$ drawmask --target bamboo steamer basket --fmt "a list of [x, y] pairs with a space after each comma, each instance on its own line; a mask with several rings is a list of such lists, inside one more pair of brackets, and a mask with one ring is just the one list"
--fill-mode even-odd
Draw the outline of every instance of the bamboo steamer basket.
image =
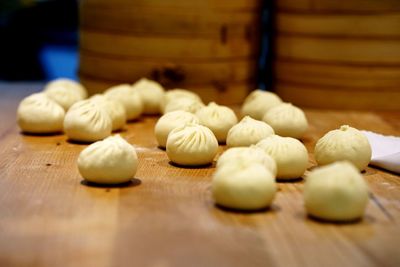
[[234, 38], [228, 42], [226, 41], [213, 38], [199, 38], [176, 36], [172, 36], [166, 37], [157, 35], [151, 36], [147, 34], [117, 34], [109, 32], [106, 33], [87, 30], [80, 30], [80, 47], [82, 51], [87, 51], [96, 53], [116, 56], [139, 57], [148, 57], [174, 59], [178, 58], [219, 59], [230, 59], [256, 56], [254, 48], [250, 42], [244, 38]]
[[400, 11], [396, 13], [357, 14], [329, 14], [307, 13], [294, 13], [279, 12], [276, 17], [277, 28], [281, 34], [307, 36], [305, 35], [343, 38], [347, 37], [350, 38], [362, 37], [367, 38], [400, 38]]
[[400, 109], [400, 1], [394, 0], [354, 0], [344, 1], [320, 0], [284, 0], [277, 2], [275, 52], [274, 72], [277, 92], [286, 100], [302, 106], [325, 108], [379, 109], [396, 110]]
[[394, 91], [399, 89], [400, 83], [400, 68], [396, 66], [384, 66], [362, 65], [348, 65], [332, 64], [328, 63], [324, 64], [312, 62], [278, 60], [275, 65], [275, 76], [278, 81], [293, 83], [293, 84], [302, 83], [316, 87], [321, 86], [332, 86], [342, 88], [347, 88], [350, 90], [374, 90], [377, 88]]
[[307, 12], [330, 13], [341, 14], [345, 13], [354, 14], [366, 14], [386, 12], [400, 11], [400, 4], [398, 0], [348, 0], [344, 1], [332, 0], [277, 0], [276, 3], [279, 11], [302, 12]]
[[259, 50], [259, 20], [262, 0], [207, 0], [203, 1], [125, 0], [108, 1], [104, 0], [87, 0], [80, 3], [80, 56], [79, 75], [83, 83], [91, 94], [103, 91], [109, 86], [121, 83], [132, 83], [143, 77], [157, 80], [168, 88], [184, 88], [195, 91], [206, 101], [219, 99], [220, 103], [226, 104], [239, 103], [255, 86], [255, 72]]
[[297, 61], [316, 61], [330, 63], [356, 64], [383, 65], [396, 65], [400, 63], [400, 39], [396, 40], [388, 39], [371, 39], [369, 40], [353, 38], [328, 38], [317, 36], [291, 36], [283, 35], [277, 37], [276, 44], [276, 51], [278, 58], [287, 59], [291, 59]]
[[96, 77], [101, 72], [102, 78], [111, 81], [127, 81], [131, 79], [132, 73], [142, 76], [148, 76], [151, 69], [150, 78], [159, 80], [167, 86], [185, 79], [185, 83], [190, 84], [200, 84], [206, 81], [220, 81], [224, 83], [235, 82], [245, 82], [254, 80], [256, 71], [256, 60], [242, 59], [226, 61], [193, 60], [183, 59], [175, 60], [173, 64], [161, 58], [157, 59], [153, 57], [146, 58], [138, 57], [126, 57], [106, 56], [81, 50], [80, 56], [81, 62], [81, 75]]

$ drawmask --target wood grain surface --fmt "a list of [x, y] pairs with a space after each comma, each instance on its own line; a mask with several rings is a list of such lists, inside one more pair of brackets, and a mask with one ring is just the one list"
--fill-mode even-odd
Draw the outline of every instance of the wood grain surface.
[[275, 47], [274, 77], [276, 82], [275, 90], [287, 100], [299, 105], [316, 108], [375, 109], [388, 110], [400, 110], [400, 75], [400, 0], [350, 0], [346, 1], [326, 0], [278, 0], [274, 25], [276, 34]]
[[[0, 85], [0, 254], [0, 266], [260, 266], [400, 266], [400, 176], [369, 167], [363, 175], [371, 187], [370, 200], [364, 219], [358, 223], [344, 224], [323, 223], [309, 219], [304, 212], [302, 195], [303, 181], [279, 183], [279, 191], [271, 209], [252, 213], [234, 212], [220, 209], [214, 205], [210, 192], [210, 183], [215, 164], [206, 168], [178, 168], [170, 165], [165, 152], [157, 148], [153, 132], [156, 117], [145, 117], [134, 123], [129, 124], [121, 134], [136, 147], [139, 157], [139, 169], [132, 183], [118, 187], [100, 187], [83, 183], [75, 165], [79, 153], [86, 145], [69, 143], [64, 135], [50, 136], [30, 136], [21, 134], [15, 122], [15, 113], [18, 102], [26, 95], [40, 89], [41, 85]], [[316, 110], [306, 109], [306, 114], [311, 125], [304, 141], [310, 153], [310, 169], [315, 165], [311, 150], [317, 139], [326, 132], [345, 123], [361, 129], [373, 130], [385, 134], [400, 135], [399, 124], [400, 113], [386, 113]]]
[[400, 11], [400, 2], [397, 0], [350, 0], [346, 1], [328, 0], [276, 0], [278, 10], [282, 11], [301, 12], [316, 12], [330, 14], [328, 13], [343, 14], [365, 14], [378, 13], [390, 13], [396, 11]]
[[170, 83], [203, 84], [216, 82], [226, 84], [226, 83], [239, 82], [254, 80], [256, 71], [257, 62], [256, 58], [250, 58], [235, 60], [221, 60], [217, 61], [203, 60], [188, 60], [183, 58], [170, 60], [166, 59], [159, 59], [152, 57], [146, 58], [140, 57], [112, 56], [94, 53], [81, 49], [80, 54], [80, 63], [79, 70], [81, 74], [93, 77], [98, 77], [105, 80], [129, 82], [137, 77], [150, 77], [157, 78], [166, 86]]
[[277, 23], [276, 27], [280, 33], [302, 35], [325, 36], [340, 38], [353, 38], [378, 39], [380, 38], [395, 39], [400, 37], [400, 12], [386, 13], [358, 14], [335, 14], [313, 13], [308, 14], [300, 13], [277, 13], [276, 22]]
[[225, 39], [224, 38], [196, 38], [192, 36], [172, 36], [166, 37], [155, 34], [148, 34], [136, 35], [112, 32], [89, 30], [81, 29], [79, 34], [80, 36], [80, 48], [88, 51], [116, 56], [141, 57], [149, 58], [150, 57], [168, 59], [180, 58], [209, 60], [228, 59], [235, 59], [253, 57], [258, 56], [258, 49], [255, 49], [255, 45], [258, 41], [258, 36], [249, 36], [247, 40], [245, 35], [238, 38]]
[[393, 88], [366, 87], [361, 90], [357, 90], [357, 88], [349, 86], [341, 87], [329, 85], [329, 86], [305, 84], [306, 83], [295, 83], [280, 81], [274, 86], [279, 95], [286, 101], [302, 107], [311, 107], [325, 109], [336, 107], [349, 110], [393, 110], [400, 111], [400, 92], [399, 87]]
[[258, 10], [262, 4], [262, 2], [258, 0], [193, 0], [195, 1], [179, 0], [168, 1], [162, 0], [137, 0], [133, 1], [129, 0], [113, 0], [111, 5], [109, 0], [82, 0], [80, 4], [101, 7], [111, 8], [121, 6], [125, 8], [137, 7], [141, 8], [145, 7], [146, 8], [160, 8], [181, 9], [189, 11], [195, 9], [205, 9], [213, 11], [227, 12], [238, 11], [251, 11]]
[[[80, 28], [104, 31], [110, 31], [123, 32], [133, 34], [146, 34], [150, 33], [161, 36], [185, 36], [211, 38], [219, 38], [222, 26], [226, 31], [227, 38], [247, 36], [249, 33], [257, 34], [258, 27], [254, 27], [259, 21], [259, 16], [255, 15], [253, 10], [245, 12], [230, 11], [230, 12], [218, 10], [214, 11], [211, 6], [200, 8], [170, 7], [149, 5], [145, 6], [124, 7], [122, 8], [114, 3], [104, 6], [99, 3], [82, 2], [80, 9]], [[168, 1], [172, 3], [176, 3], [176, 1]]]
[[294, 60], [338, 64], [352, 64], [390, 66], [398, 66], [400, 59], [400, 40], [396, 39], [372, 39], [367, 41], [363, 39], [353, 38], [355, 39], [341, 38], [321, 38], [321, 36], [306, 36], [286, 35], [282, 34], [277, 36], [275, 41], [277, 58]]
[[283, 82], [288, 82], [306, 85], [345, 88], [351, 93], [355, 90], [368, 91], [379, 91], [382, 89], [388, 91], [397, 91], [400, 87], [400, 67], [390, 67], [370, 65], [360, 65], [330, 64], [324, 64], [311, 62], [293, 61], [276, 60], [274, 64], [276, 79]]

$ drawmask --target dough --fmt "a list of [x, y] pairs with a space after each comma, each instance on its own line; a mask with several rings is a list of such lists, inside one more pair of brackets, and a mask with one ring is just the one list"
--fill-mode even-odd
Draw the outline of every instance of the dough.
[[225, 165], [232, 165], [241, 164], [242, 162], [251, 163], [259, 163], [265, 166], [273, 175], [275, 177], [277, 172], [277, 168], [275, 160], [260, 148], [254, 145], [249, 146], [251, 147], [234, 147], [227, 150], [218, 158], [216, 167], [218, 168]]
[[289, 103], [282, 103], [268, 110], [265, 114], [262, 120], [270, 125], [274, 130], [277, 135], [288, 137], [291, 137], [299, 139], [304, 135], [308, 128], [308, 123], [305, 115], [303, 111], [299, 108]]
[[142, 78], [132, 85], [133, 89], [138, 91], [140, 95], [143, 105], [143, 114], [160, 114], [160, 108], [161, 104], [164, 99], [164, 93], [165, 95], [164, 89], [160, 84], [154, 81], [144, 78]]
[[336, 161], [347, 160], [351, 162], [361, 171], [366, 168], [370, 161], [372, 152], [368, 140], [364, 134], [358, 130], [347, 125], [343, 125], [339, 129], [330, 131], [317, 141], [314, 151], [315, 158], [319, 166], [320, 165], [325, 165]]
[[276, 161], [277, 167], [277, 178], [286, 180], [287, 179], [295, 179], [301, 177], [304, 173], [307, 168], [308, 162], [308, 153], [305, 147], [299, 140], [289, 137], [283, 137], [276, 135], [272, 135], [260, 141], [257, 145], [272, 157]]
[[332, 164], [323, 167], [320, 167], [312, 171], [307, 177], [304, 188], [304, 195], [305, 207], [308, 214], [314, 217], [326, 220], [335, 221], [352, 221], [363, 216], [368, 200], [368, 187], [362, 176], [354, 165], [346, 161], [332, 163]]
[[183, 110], [188, 112], [195, 113], [203, 107], [205, 106], [203, 103], [198, 101], [191, 98], [187, 98], [181, 97], [182, 98], [177, 98], [169, 101], [166, 105], [164, 110], [164, 114], [172, 111], [179, 110]]
[[78, 169], [83, 178], [88, 181], [101, 184], [117, 184], [130, 181], [134, 176], [136, 174], [138, 162], [138, 158], [134, 147], [118, 135], [114, 136], [111, 136], [101, 141], [96, 142], [90, 145], [81, 152], [78, 158]]
[[46, 94], [42, 93], [35, 93], [23, 99], [20, 103], [17, 110], [17, 122], [22, 131], [27, 133], [46, 134], [51, 133], [62, 132], [65, 113], [63, 108], [58, 104], [54, 101], [49, 98]]
[[112, 123], [112, 131], [120, 130], [121, 129], [125, 126], [126, 122], [126, 114], [125, 109], [122, 103], [112, 99], [108, 98], [107, 97], [103, 95], [98, 94], [93, 96], [89, 99], [96, 103], [107, 112], [111, 119]]
[[217, 152], [218, 146], [218, 142], [211, 130], [204, 126], [198, 124], [188, 123], [188, 124], [178, 127], [171, 131], [167, 138], [166, 151], [168, 156], [171, 161], [179, 165], [195, 166], [208, 164], [212, 162]]
[[155, 135], [158, 143], [160, 147], [165, 148], [167, 142], [167, 138], [170, 132], [177, 127], [182, 126], [188, 123], [194, 123], [196, 124], [200, 122], [197, 117], [193, 114], [187, 111], [177, 110], [178, 111], [173, 111], [165, 114], [158, 120], [155, 126]]
[[88, 94], [86, 88], [81, 84], [80, 83], [70, 79], [64, 78], [60, 78], [49, 82], [45, 85], [44, 91], [46, 91], [56, 87], [60, 87], [69, 89], [70, 90], [75, 92], [80, 95], [82, 99], [88, 98]]
[[219, 167], [217, 169], [213, 176], [212, 185], [212, 192], [215, 202], [219, 205], [229, 208], [243, 210], [256, 210], [268, 207], [271, 204], [277, 190], [275, 179], [269, 170], [263, 165], [259, 163], [253, 163], [249, 164], [244, 162], [236, 164], [230, 164]]
[[217, 139], [221, 143], [225, 143], [227, 136], [228, 132], [232, 127], [238, 123], [238, 120], [233, 110], [225, 106], [218, 105], [212, 101], [211, 103], [197, 111], [195, 115], [199, 118], [200, 124], [201, 124], [209, 128], [213, 132]]
[[140, 96], [138, 92], [132, 88], [129, 84], [123, 84], [115, 86], [110, 88], [105, 91], [104, 95], [109, 98], [122, 103], [125, 109], [126, 115], [128, 121], [133, 120], [139, 118], [143, 111], [143, 104]]
[[200, 96], [193, 92], [185, 89], [176, 88], [176, 89], [169, 90], [165, 92], [163, 102], [162, 100], [160, 108], [163, 113], [165, 113], [165, 107], [169, 102], [178, 98], [190, 98], [199, 102], [202, 103]]
[[245, 116], [241, 121], [230, 129], [228, 133], [226, 142], [229, 147], [248, 146], [258, 143], [261, 140], [266, 137], [274, 134], [274, 130], [267, 123], [253, 119], [249, 116]]
[[48, 83], [45, 87], [43, 92], [50, 98], [56, 102], [63, 107], [66, 112], [73, 104], [86, 98], [87, 94], [86, 90], [83, 86], [76, 82], [72, 80], [64, 79], [58, 79]]
[[101, 108], [101, 106], [90, 100], [83, 100], [73, 105], [68, 111], [65, 116], [64, 123], [64, 130], [69, 139], [82, 142], [92, 142], [100, 140], [105, 138], [111, 135], [112, 127], [112, 122], [110, 117], [106, 111]]
[[242, 115], [244, 116], [248, 115], [255, 119], [260, 120], [262, 119], [267, 110], [282, 103], [282, 101], [279, 96], [274, 93], [266, 91], [260, 90], [258, 89], [249, 94], [245, 100], [242, 106]]

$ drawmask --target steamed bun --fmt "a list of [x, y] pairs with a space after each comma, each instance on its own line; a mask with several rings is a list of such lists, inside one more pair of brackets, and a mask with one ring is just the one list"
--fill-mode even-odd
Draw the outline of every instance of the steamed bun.
[[164, 99], [164, 93], [165, 95], [164, 89], [158, 82], [154, 81], [144, 78], [142, 78], [132, 85], [133, 89], [137, 91], [140, 95], [143, 105], [143, 114], [160, 114], [160, 108], [161, 104]]
[[305, 115], [303, 111], [299, 108], [289, 103], [283, 103], [269, 109], [264, 115], [262, 120], [270, 125], [274, 130], [277, 135], [288, 137], [291, 137], [299, 139], [304, 135], [308, 128], [308, 123]]
[[35, 93], [23, 99], [20, 103], [17, 110], [17, 122], [22, 131], [27, 133], [44, 134], [62, 132], [63, 128], [63, 124], [65, 113], [63, 108], [58, 104], [54, 101], [49, 98], [46, 94], [42, 93]]
[[282, 101], [279, 96], [274, 93], [266, 91], [261, 90], [257, 89], [250, 93], [245, 100], [242, 106], [242, 116], [249, 116], [253, 118], [261, 121], [263, 117], [267, 110], [282, 103]]
[[177, 98], [169, 101], [166, 105], [164, 109], [164, 114], [173, 111], [179, 110], [183, 110], [188, 112], [195, 113], [199, 110], [204, 106], [203, 102], [190, 98], [182, 97], [181, 98]]
[[319, 166], [320, 165], [324, 165], [338, 161], [347, 160], [351, 162], [361, 171], [366, 168], [370, 161], [372, 152], [371, 147], [367, 138], [363, 133], [358, 130], [347, 125], [343, 125], [339, 129], [330, 131], [317, 141], [314, 151], [315, 158]]
[[310, 172], [306, 180], [304, 188], [304, 198], [306, 211], [311, 216], [325, 220], [336, 221], [352, 221], [363, 216], [368, 200], [368, 187], [362, 176], [357, 169], [349, 162], [343, 161], [330, 164], [326, 166], [320, 167]]
[[193, 92], [185, 89], [176, 88], [176, 89], [169, 90], [165, 92], [163, 100], [161, 103], [160, 108], [162, 113], [165, 113], [165, 107], [169, 102], [179, 98], [189, 98], [199, 102], [202, 103], [200, 96]]
[[57, 87], [67, 88], [69, 90], [73, 91], [81, 96], [82, 100], [88, 97], [88, 94], [86, 88], [81, 84], [80, 83], [70, 79], [64, 78], [59, 78], [48, 82], [45, 86], [44, 91], [46, 91], [54, 88]]
[[179, 165], [193, 166], [200, 165], [205, 165], [211, 163], [216, 155], [218, 147], [218, 142], [211, 130], [204, 126], [198, 124], [188, 123], [188, 124], [175, 128], [169, 133], [166, 146], [167, 157], [173, 162]]
[[50, 98], [56, 102], [63, 107], [66, 112], [73, 104], [86, 98], [87, 94], [86, 89], [80, 84], [72, 80], [64, 79], [58, 79], [48, 83], [45, 87], [43, 92]]
[[167, 142], [167, 138], [170, 132], [174, 129], [180, 126], [184, 125], [188, 123], [195, 123], [193, 124], [199, 123], [198, 118], [192, 113], [180, 110], [167, 113], [160, 117], [155, 126], [155, 135], [158, 143], [160, 147], [165, 148]]
[[101, 184], [116, 184], [130, 181], [134, 176], [137, 170], [138, 158], [134, 147], [118, 135], [116, 135], [94, 143], [90, 145], [81, 152], [78, 158], [78, 169], [83, 178], [88, 181]]
[[238, 121], [236, 116], [232, 109], [228, 107], [219, 105], [213, 102], [211, 102], [206, 106], [202, 108], [196, 112], [196, 116], [198, 117], [201, 124], [209, 128], [214, 134], [219, 142], [224, 143], [226, 140], [228, 132]]
[[237, 164], [231, 164], [218, 167], [213, 176], [212, 185], [212, 194], [215, 201], [218, 205], [229, 208], [243, 210], [256, 210], [268, 207], [271, 204], [277, 190], [275, 179], [269, 170], [263, 165], [259, 163], [250, 163], [252, 164], [238, 162]]
[[218, 159], [216, 164], [217, 168], [226, 165], [233, 165], [245, 163], [251, 164], [252, 163], [259, 163], [265, 166], [273, 175], [275, 177], [277, 172], [277, 168], [275, 160], [268, 154], [266, 153], [260, 148], [254, 145], [249, 146], [251, 147], [235, 147], [227, 149]]
[[122, 84], [115, 86], [111, 87], [105, 91], [104, 95], [109, 98], [122, 103], [125, 109], [127, 120], [133, 120], [139, 118], [142, 113], [143, 109], [143, 105], [142, 100], [138, 92], [132, 88], [129, 84]]
[[111, 135], [112, 127], [112, 122], [110, 117], [106, 111], [93, 101], [89, 100], [84, 100], [74, 104], [68, 111], [65, 116], [64, 123], [64, 130], [69, 139], [77, 141], [86, 142], [92, 142], [100, 140], [105, 138]]
[[272, 135], [260, 141], [257, 146], [262, 149], [272, 157], [275, 161], [277, 165], [277, 179], [295, 179], [301, 177], [307, 169], [308, 161], [308, 154], [307, 150], [303, 144], [299, 140], [289, 137], [283, 137], [276, 135]]
[[91, 97], [90, 100], [95, 102], [96, 103], [108, 113], [112, 122], [112, 131], [120, 130], [121, 129], [125, 126], [126, 122], [126, 114], [125, 109], [122, 103], [107, 97], [103, 95], [98, 94]]
[[261, 140], [266, 137], [274, 134], [274, 130], [267, 123], [253, 119], [249, 116], [245, 116], [241, 121], [230, 129], [228, 133], [226, 142], [229, 147], [248, 146], [258, 143]]

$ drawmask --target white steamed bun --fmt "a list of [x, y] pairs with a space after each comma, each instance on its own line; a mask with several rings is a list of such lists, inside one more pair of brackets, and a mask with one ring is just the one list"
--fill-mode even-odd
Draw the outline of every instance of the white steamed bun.
[[125, 109], [126, 115], [128, 121], [133, 120], [139, 118], [142, 113], [143, 109], [143, 105], [142, 100], [138, 92], [132, 88], [129, 84], [122, 84], [111, 87], [104, 92], [104, 95], [109, 98], [122, 103]]
[[98, 94], [91, 97], [90, 100], [95, 102], [96, 103], [107, 112], [110, 117], [112, 121], [112, 131], [120, 130], [121, 129], [125, 126], [126, 122], [126, 114], [125, 109], [122, 103], [107, 97], [103, 95]]
[[229, 147], [249, 146], [253, 144], [257, 144], [261, 140], [266, 137], [274, 134], [274, 130], [266, 123], [262, 121], [256, 120], [246, 115], [241, 121], [230, 129], [228, 133], [226, 142]]
[[78, 169], [83, 178], [87, 181], [102, 184], [117, 184], [130, 181], [134, 176], [137, 170], [138, 158], [134, 147], [118, 135], [114, 136], [111, 136], [101, 141], [98, 141], [90, 145], [81, 152], [78, 158]]
[[299, 139], [303, 137], [308, 128], [308, 123], [305, 115], [303, 111], [299, 108], [289, 103], [283, 103], [269, 109], [265, 114], [262, 120], [270, 125], [274, 130], [277, 135]]
[[17, 122], [22, 131], [27, 133], [44, 134], [62, 132], [63, 128], [63, 124], [65, 113], [64, 109], [58, 104], [43, 93], [35, 93], [23, 99], [20, 103], [17, 110]]
[[188, 123], [188, 124], [175, 128], [169, 133], [166, 146], [167, 155], [171, 161], [179, 165], [193, 166], [200, 165], [205, 165], [213, 162], [213, 160], [216, 155], [218, 148], [218, 142], [211, 130], [204, 126], [198, 124]]
[[255, 119], [260, 120], [262, 119], [267, 110], [282, 103], [282, 101], [279, 96], [274, 93], [266, 91], [261, 90], [257, 89], [250, 93], [246, 98], [242, 106], [242, 116], [250, 116]]
[[321, 138], [316, 144], [314, 151], [315, 158], [319, 166], [320, 165], [324, 165], [338, 161], [347, 160], [351, 162], [361, 171], [365, 169], [369, 163], [371, 158], [371, 147], [368, 140], [364, 134], [358, 130], [347, 125], [343, 125], [339, 129], [330, 131]]
[[304, 188], [304, 198], [306, 211], [311, 216], [325, 220], [336, 221], [352, 221], [362, 217], [368, 202], [368, 187], [362, 176], [354, 165], [346, 161], [333, 163], [313, 170], [307, 177]]
[[268, 154], [264, 152], [264, 150], [254, 145], [249, 146], [251, 147], [235, 147], [227, 149], [218, 159], [216, 164], [217, 168], [221, 166], [234, 164], [232, 165], [241, 164], [242, 162], [251, 163], [259, 163], [265, 166], [273, 175], [275, 177], [277, 172], [277, 168], [275, 160]]
[[160, 108], [162, 113], [164, 113], [165, 107], [169, 102], [174, 100], [178, 98], [190, 98], [199, 102], [202, 103], [200, 96], [193, 92], [185, 89], [176, 88], [176, 89], [169, 90], [165, 92], [163, 101], [161, 103]]
[[260, 163], [253, 163], [249, 164], [243, 162], [241, 163], [225, 165], [218, 167], [213, 176], [212, 185], [212, 194], [215, 201], [218, 205], [229, 208], [243, 210], [257, 210], [270, 206], [277, 190], [277, 186], [274, 177], [266, 167]]
[[192, 113], [182, 110], [178, 110], [167, 113], [160, 117], [155, 126], [155, 135], [158, 143], [160, 147], [165, 148], [166, 146], [168, 136], [171, 131], [176, 128], [180, 126], [184, 125], [188, 123], [199, 123], [198, 118]]
[[262, 149], [272, 157], [275, 161], [277, 165], [277, 179], [294, 179], [299, 178], [303, 175], [307, 168], [308, 162], [308, 154], [307, 150], [303, 144], [299, 140], [289, 137], [283, 137], [276, 135], [272, 135], [260, 141], [257, 146]]
[[209, 128], [214, 134], [219, 142], [222, 143], [226, 142], [228, 132], [233, 126], [237, 124], [238, 120], [233, 110], [228, 107], [224, 106], [211, 102], [206, 106], [197, 111], [195, 115], [199, 118], [200, 124], [201, 124]]
[[88, 94], [86, 88], [81, 84], [80, 83], [70, 79], [64, 78], [59, 78], [48, 82], [45, 86], [44, 91], [45, 91], [54, 87], [62, 87], [67, 88], [77, 93], [84, 99], [88, 97]]
[[49, 97], [63, 107], [66, 112], [73, 104], [86, 98], [87, 96], [87, 92], [85, 88], [79, 83], [72, 80], [66, 79], [56, 79], [46, 84], [43, 92]]
[[179, 110], [183, 110], [188, 112], [195, 113], [203, 107], [205, 106], [203, 102], [190, 98], [183, 97], [170, 100], [166, 105], [164, 109], [164, 114], [172, 111]]
[[132, 85], [133, 89], [139, 92], [143, 105], [143, 114], [160, 114], [160, 108], [161, 104], [164, 99], [164, 93], [165, 95], [164, 89], [158, 82], [144, 78], [142, 78]]
[[64, 130], [69, 139], [82, 142], [92, 142], [100, 140], [105, 138], [111, 135], [112, 127], [112, 122], [110, 117], [106, 111], [93, 101], [88, 100], [84, 100], [74, 104], [68, 111], [65, 116], [64, 123]]

